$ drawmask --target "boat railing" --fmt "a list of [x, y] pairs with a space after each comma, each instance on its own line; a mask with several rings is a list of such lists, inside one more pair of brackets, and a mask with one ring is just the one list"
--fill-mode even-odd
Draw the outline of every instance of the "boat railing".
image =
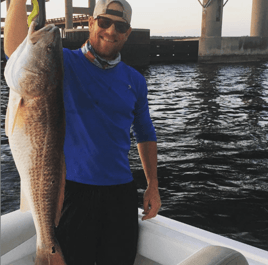
[[[138, 252], [135, 265], [143, 264], [164, 265], [177, 264], [184, 265], [195, 264], [195, 261], [204, 256], [211, 257], [214, 259], [226, 261], [231, 257], [232, 261], [227, 264], [259, 265], [268, 264], [268, 252], [236, 241], [171, 219], [159, 215], [151, 220], [141, 221], [142, 215], [142, 209], [139, 209], [139, 233]], [[30, 211], [23, 213], [19, 210], [1, 216], [1, 265], [34, 265], [36, 246], [36, 234], [32, 215]], [[213, 264], [212, 263], [201, 263], [207, 265]], [[213, 263], [214, 264], [226, 264], [228, 263]], [[239, 260], [240, 263], [234, 263]]]

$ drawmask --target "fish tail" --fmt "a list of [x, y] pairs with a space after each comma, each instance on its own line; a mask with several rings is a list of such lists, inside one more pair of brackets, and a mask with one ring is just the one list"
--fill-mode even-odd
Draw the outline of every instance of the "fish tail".
[[37, 247], [35, 262], [35, 265], [66, 265], [60, 246], [55, 242], [54, 246], [53, 246], [49, 249], [45, 248], [41, 248]]

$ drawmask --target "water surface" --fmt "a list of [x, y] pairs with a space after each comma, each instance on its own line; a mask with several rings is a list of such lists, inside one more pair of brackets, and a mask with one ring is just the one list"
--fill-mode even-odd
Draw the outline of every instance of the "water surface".
[[[152, 65], [145, 69], [141, 70], [147, 81], [148, 87], [148, 97], [151, 116], [156, 129], [158, 141], [158, 172], [160, 192], [162, 200], [162, 206], [160, 214], [185, 223], [243, 242], [263, 249], [268, 250], [268, 143], [268, 62], [260, 63], [228, 64], [203, 65], [197, 64]], [[2, 214], [10, 212], [19, 208], [19, 177], [11, 155], [7, 139], [4, 133], [4, 121], [8, 92], [5, 82], [1, 80], [2, 89], [1, 114], [1, 136], [2, 206]], [[133, 174], [138, 186], [140, 207], [142, 205], [142, 198], [146, 185], [145, 179], [136, 148], [135, 140], [132, 135], [132, 146], [129, 156]]]

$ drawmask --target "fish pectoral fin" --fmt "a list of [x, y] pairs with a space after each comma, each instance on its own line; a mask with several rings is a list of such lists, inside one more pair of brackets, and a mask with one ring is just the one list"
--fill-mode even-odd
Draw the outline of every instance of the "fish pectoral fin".
[[16, 124], [20, 125], [18, 126], [21, 127], [23, 126], [23, 121], [22, 117], [19, 117], [22, 115], [19, 115], [21, 104], [22, 106], [23, 98], [20, 98], [18, 105], [16, 107], [16, 111], [15, 111], [13, 124], [11, 133], [12, 135]]
[[8, 103], [5, 120], [5, 132], [7, 137], [10, 137], [12, 134], [14, 130], [16, 122], [18, 116], [18, 112], [20, 107], [21, 106], [23, 101], [21, 96], [14, 92], [15, 91], [10, 90], [9, 102]]
[[28, 202], [28, 200], [25, 194], [25, 192], [21, 184], [20, 204], [20, 210], [21, 212], [25, 212], [30, 210], [30, 206]]

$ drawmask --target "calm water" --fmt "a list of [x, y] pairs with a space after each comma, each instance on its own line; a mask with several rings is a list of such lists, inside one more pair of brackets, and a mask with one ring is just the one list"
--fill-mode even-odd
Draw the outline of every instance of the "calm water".
[[[149, 101], [151, 116], [157, 132], [158, 142], [158, 157], [159, 163], [158, 170], [160, 190], [163, 205], [160, 214], [185, 223], [264, 249], [268, 250], [268, 144], [268, 63], [260, 63], [221, 65], [182, 64], [172, 65], [153, 65], [142, 71], [147, 81], [149, 93], [148, 97]], [[2, 173], [2, 214], [10, 212], [19, 208], [19, 179], [4, 132], [4, 122], [5, 112], [8, 96], [8, 88], [2, 79], [1, 123], [2, 151], [1, 155], [2, 163], [1, 169]], [[142, 206], [142, 196], [146, 186], [145, 180], [135, 145], [135, 141], [132, 136], [132, 148], [129, 156], [133, 175], [137, 182], [140, 199], [140, 206]]]

